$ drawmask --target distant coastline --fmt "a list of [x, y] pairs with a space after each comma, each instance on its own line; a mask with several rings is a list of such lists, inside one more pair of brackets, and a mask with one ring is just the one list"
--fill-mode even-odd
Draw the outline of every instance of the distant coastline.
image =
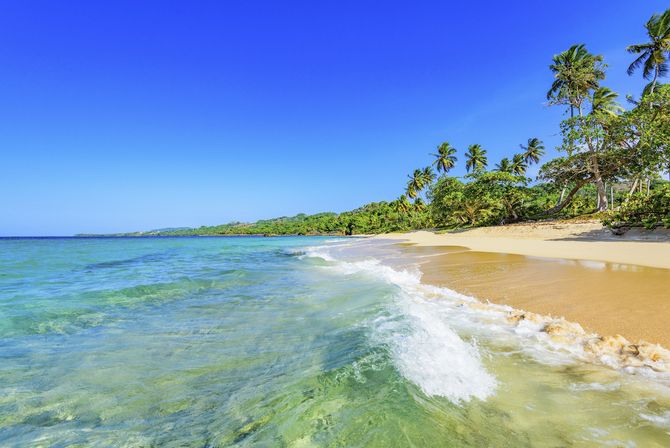
[[78, 234], [71, 236], [19, 237], [0, 237], [1, 238], [107, 238], [111, 239], [118, 238], [204, 238], [261, 238], [306, 237], [341, 237], [356, 238], [369, 237], [373, 235], [354, 235], [332, 234], [243, 234], [206, 234], [184, 235], [150, 234], [132, 233], [126, 234]]
[[81, 233], [74, 236], [121, 236], [126, 237], [149, 236], [338, 236], [367, 235], [410, 230], [418, 226], [410, 226], [408, 221], [401, 218], [390, 203], [384, 201], [368, 204], [354, 210], [340, 213], [326, 212], [308, 215], [303, 213], [292, 216], [285, 216], [248, 223], [235, 221], [225, 224], [210, 226], [169, 228], [130, 232], [103, 234]]

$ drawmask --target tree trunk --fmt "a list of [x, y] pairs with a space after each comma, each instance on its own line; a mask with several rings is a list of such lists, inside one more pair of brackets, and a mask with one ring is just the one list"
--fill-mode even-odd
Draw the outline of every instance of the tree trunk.
[[604, 184], [599, 168], [597, 159], [594, 154], [591, 159], [593, 166], [593, 172], [595, 177], [595, 181], [598, 195], [598, 211], [605, 211], [608, 207], [608, 203], [607, 196]]
[[560, 197], [557, 203], [557, 205], [561, 203], [563, 200], [565, 196], [565, 192], [567, 187], [567, 183], [566, 185], [564, 185], [561, 191]]
[[[597, 153], [590, 139], [587, 137], [587, 144], [591, 154], [592, 171], [594, 176], [594, 180], [597, 189], [598, 199], [597, 211], [605, 211], [608, 207], [608, 203], [607, 196], [603, 180], [600, 171], [597, 157]], [[580, 104], [578, 109], [580, 117], [583, 117], [582, 109]]]
[[636, 177], [624, 201], [623, 200], [623, 204], [627, 204], [629, 201], [632, 195], [635, 191], [637, 187], [639, 180], [640, 179]]
[[572, 200], [574, 196], [587, 182], [582, 180], [577, 183], [570, 191], [566, 197], [564, 201], [558, 204], [554, 207], [546, 211], [544, 215], [551, 215], [555, 214], [559, 212], [569, 204]]
[[649, 93], [649, 94], [653, 94], [659, 73], [659, 67], [660, 66], [656, 65], [654, 73], [654, 77], [652, 81], [651, 87]]

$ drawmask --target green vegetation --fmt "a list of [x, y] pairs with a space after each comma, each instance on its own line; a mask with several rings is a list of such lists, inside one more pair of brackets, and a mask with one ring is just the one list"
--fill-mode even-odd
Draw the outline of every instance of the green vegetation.
[[404, 194], [394, 201], [372, 203], [355, 210], [339, 214], [331, 213], [285, 217], [251, 223], [233, 223], [216, 226], [132, 234], [137, 235], [249, 235], [366, 234], [434, 227], [451, 228], [504, 224], [523, 220], [563, 218], [596, 213], [606, 223], [616, 228], [670, 226], [670, 183], [660, 180], [660, 173], [670, 170], [670, 86], [658, 81], [667, 74], [670, 54], [670, 9], [662, 14], [655, 14], [645, 25], [650, 42], [628, 46], [627, 51], [638, 56], [627, 70], [631, 76], [641, 67], [643, 77], [651, 81], [643, 90], [639, 99], [626, 97], [631, 109], [626, 110], [616, 102], [619, 94], [600, 84], [606, 80], [606, 65], [602, 56], [590, 53], [584, 44], [577, 44], [554, 56], [549, 67], [554, 79], [546, 95], [549, 106], [565, 108], [566, 117], [559, 125], [562, 141], [558, 149], [561, 155], [542, 164], [535, 182], [526, 176], [529, 167], [540, 162], [545, 153], [544, 143], [536, 137], [529, 138], [521, 151], [502, 158], [490, 172], [487, 151], [479, 144], [470, 144], [464, 156], [467, 175], [461, 178], [448, 175], [458, 162], [457, 150], [446, 141], [439, 145], [430, 166], [414, 170], [408, 177]]
[[138, 232], [125, 234], [119, 234], [115, 236], [150, 236], [243, 235], [342, 235], [382, 233], [408, 230], [427, 226], [429, 222], [425, 218], [427, 214], [424, 203], [420, 200], [413, 203], [405, 201], [406, 208], [400, 207], [395, 203], [382, 202], [368, 204], [358, 209], [340, 214], [332, 213], [322, 213], [311, 215], [300, 214], [292, 217], [283, 217], [249, 223], [236, 222], [214, 226], [205, 226], [197, 228], [185, 228], [167, 231]]
[[664, 226], [670, 229], [670, 183], [666, 183], [650, 188], [649, 193], [636, 192], [630, 195], [624, 203], [605, 218], [605, 223], [616, 229], [634, 226], [643, 226], [648, 229], [653, 229], [659, 226]]
[[[567, 116], [560, 124], [562, 142], [558, 149], [561, 156], [542, 164], [535, 185], [525, 176], [530, 165], [539, 163], [545, 152], [543, 142], [537, 138], [529, 138], [526, 145], [520, 145], [522, 152], [502, 158], [491, 172], [486, 170], [489, 164], [486, 150], [479, 144], [471, 144], [465, 153], [465, 167], [468, 174], [463, 178], [450, 177], [446, 173], [456, 165], [456, 150], [446, 142], [440, 145], [435, 163], [443, 174], [435, 183], [415, 182], [419, 169], [411, 178], [406, 195], [414, 199], [423, 188], [428, 192], [431, 225], [448, 228], [503, 224], [522, 220], [561, 218], [598, 213], [606, 223], [619, 226], [634, 225], [656, 226], [661, 224], [670, 225], [670, 204], [668, 200], [668, 184], [660, 180], [660, 173], [670, 169], [670, 85], [659, 84], [659, 79], [668, 73], [667, 61], [670, 50], [670, 9], [664, 13], [654, 15], [645, 26], [651, 42], [628, 46], [628, 51], [639, 55], [627, 72], [632, 75], [638, 67], [643, 67], [643, 76], [652, 82], [644, 88], [640, 99], [627, 98], [633, 108], [626, 110], [617, 103], [618, 94], [600, 84], [606, 80], [606, 65], [602, 56], [590, 53], [584, 44], [577, 44], [554, 56], [549, 67], [554, 78], [547, 94], [549, 105], [565, 108]], [[446, 166], [443, 161], [446, 154], [446, 147], [453, 160]]]
[[670, 17], [669, 10], [662, 14], [656, 14], [652, 16], [645, 26], [650, 42], [632, 45], [627, 48], [628, 52], [641, 55], [628, 67], [628, 74], [631, 75], [641, 66], [643, 67], [643, 75], [645, 79], [653, 78], [649, 86], [649, 93], [653, 93], [659, 77], [667, 74], [668, 68], [667, 61], [670, 48]]

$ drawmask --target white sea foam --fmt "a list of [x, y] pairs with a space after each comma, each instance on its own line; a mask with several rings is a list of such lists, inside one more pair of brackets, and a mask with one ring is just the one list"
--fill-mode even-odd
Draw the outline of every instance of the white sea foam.
[[496, 385], [495, 379], [482, 365], [478, 348], [474, 344], [465, 342], [441, 319], [432, 310], [430, 304], [408, 300], [400, 305], [409, 324], [406, 332], [398, 332], [389, 338], [396, 367], [404, 376], [416, 384], [428, 395], [444, 396], [453, 402], [466, 401], [474, 397], [483, 400], [494, 392]]
[[644, 419], [656, 425], [661, 427], [670, 428], [670, 411], [666, 411], [660, 415], [655, 414], [651, 414], [641, 413], [640, 416]]
[[[396, 270], [382, 264], [375, 258], [350, 262], [339, 261], [330, 267], [345, 275], [365, 273], [380, 277], [390, 283], [400, 286], [401, 290], [392, 306], [391, 317], [376, 319], [371, 325], [375, 333], [374, 337], [390, 347], [395, 365], [402, 375], [420, 387], [425, 394], [445, 397], [453, 402], [467, 401], [472, 398], [485, 399], [494, 392], [496, 385], [495, 378], [484, 368], [479, 351], [475, 344], [466, 342], [440, 317], [436, 309], [437, 303], [428, 301], [417, 289], [422, 289], [419, 271]], [[327, 261], [335, 261], [325, 247], [307, 249], [307, 256], [317, 257]], [[399, 314], [403, 319], [394, 319]]]
[[[346, 275], [369, 274], [399, 287], [401, 291], [398, 302], [404, 316], [411, 323], [411, 329], [396, 336], [398, 344], [391, 344], [396, 355], [398, 369], [407, 377], [418, 384], [426, 393], [446, 396], [454, 400], [485, 397], [494, 391], [495, 381], [482, 367], [478, 348], [463, 341], [459, 334], [484, 339], [492, 346], [513, 347], [544, 364], [568, 364], [578, 362], [589, 362], [606, 366], [627, 373], [645, 376], [670, 385], [670, 352], [659, 346], [645, 343], [633, 344], [621, 337], [604, 337], [584, 331], [580, 325], [565, 320], [514, 309], [508, 306], [485, 303], [447, 288], [421, 284], [420, 270], [397, 270], [383, 264], [379, 259], [369, 258], [349, 261], [333, 255], [329, 246], [317, 246], [306, 250], [305, 257], [317, 257], [330, 262], [328, 268]], [[458, 382], [461, 374], [472, 387], [466, 388], [460, 396], [451, 386]]]
[[328, 251], [327, 247], [319, 246], [309, 247], [305, 248], [305, 251], [300, 253], [300, 256], [303, 257], [307, 256], [308, 257], [320, 258], [326, 261], [336, 261], [334, 257], [331, 256], [329, 251]]
[[578, 392], [586, 391], [607, 392], [618, 390], [621, 388], [621, 384], [616, 382], [608, 384], [595, 382], [591, 383], [574, 383], [569, 386], [571, 390]]

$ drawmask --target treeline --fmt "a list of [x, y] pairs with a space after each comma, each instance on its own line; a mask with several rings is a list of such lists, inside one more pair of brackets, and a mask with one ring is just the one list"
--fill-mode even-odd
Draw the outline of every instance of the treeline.
[[424, 227], [430, 222], [426, 218], [426, 209], [413, 206], [413, 210], [406, 210], [400, 213], [388, 201], [368, 204], [355, 210], [342, 213], [322, 213], [310, 215], [300, 214], [290, 217], [282, 217], [249, 223], [236, 222], [214, 226], [204, 226], [197, 228], [186, 228], [164, 231], [139, 232], [124, 234], [120, 234], [116, 236], [195, 236], [202, 235], [206, 236], [241, 235], [342, 235], [384, 233]]
[[654, 14], [645, 25], [649, 41], [626, 48], [634, 57], [628, 69], [629, 76], [641, 71], [648, 83], [637, 98], [626, 96], [627, 110], [618, 101], [620, 95], [605, 86], [607, 66], [602, 56], [590, 53], [584, 44], [577, 44], [554, 56], [549, 67], [553, 79], [548, 78], [547, 102], [550, 106], [563, 108], [566, 118], [558, 125], [562, 140], [558, 149], [561, 155], [542, 164], [536, 179], [526, 177], [529, 166], [541, 163], [546, 148], [539, 138], [531, 137], [518, 149], [491, 166], [486, 149], [476, 143], [471, 144], [463, 154], [467, 175], [459, 178], [448, 175], [458, 162], [458, 151], [447, 142], [439, 144], [429, 166], [414, 170], [408, 178], [404, 194], [394, 201], [373, 203], [349, 212], [284, 217], [247, 224], [239, 223], [150, 233], [160, 235], [252, 235], [366, 234], [425, 228], [453, 228], [503, 224], [527, 220], [564, 218], [593, 214], [612, 227], [641, 226], [652, 228], [661, 225], [670, 226], [670, 182], [661, 180], [661, 172], [670, 171], [670, 85], [661, 84], [660, 79], [667, 75], [670, 55], [670, 9], [662, 14]]

